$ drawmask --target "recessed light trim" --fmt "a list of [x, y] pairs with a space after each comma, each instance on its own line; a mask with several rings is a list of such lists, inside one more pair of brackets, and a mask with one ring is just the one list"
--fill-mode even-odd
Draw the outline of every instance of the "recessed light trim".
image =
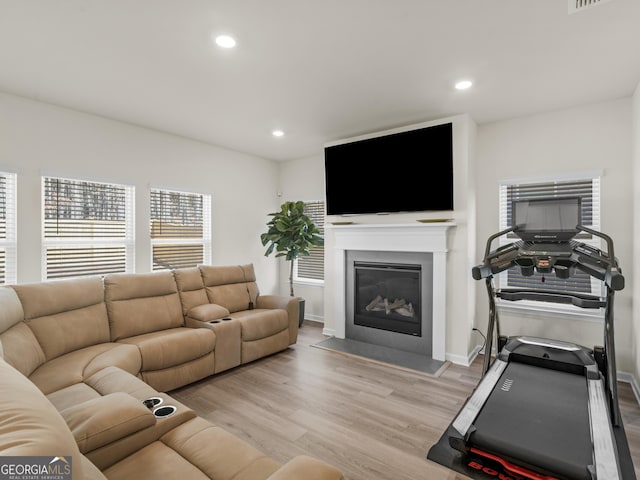
[[214, 37], [214, 39], [215, 43], [219, 46], [223, 48], [231, 48], [235, 47], [236, 44], [236, 40], [232, 37], [228, 35], [218, 35]]
[[276, 137], [280, 137], [284, 136], [284, 131], [280, 130], [273, 130], [272, 133], [273, 136]]
[[462, 81], [458, 81], [455, 85], [455, 88], [458, 90], [465, 90], [469, 88], [473, 85], [473, 82], [469, 80], [460, 80]]

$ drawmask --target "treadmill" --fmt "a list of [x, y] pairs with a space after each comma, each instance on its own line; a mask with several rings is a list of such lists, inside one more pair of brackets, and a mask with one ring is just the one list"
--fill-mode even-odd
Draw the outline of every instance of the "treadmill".
[[[489, 237], [482, 263], [471, 270], [475, 280], [485, 279], [490, 308], [481, 381], [439, 441], [429, 450], [427, 458], [474, 478], [499, 478], [503, 480], [627, 480], [636, 478], [621, 418], [617, 395], [613, 311], [615, 291], [624, 289], [624, 280], [615, 257], [613, 241], [609, 236], [581, 225], [581, 207], [579, 197], [519, 200], [512, 203], [513, 226]], [[568, 342], [528, 336], [502, 336], [500, 330], [495, 298], [505, 301], [531, 300], [574, 305], [584, 309], [604, 309], [604, 345], [590, 348]], [[540, 273], [542, 287], [546, 275], [554, 275], [560, 279], [569, 279], [577, 270], [603, 281], [605, 295], [598, 296], [538, 288], [494, 289], [493, 276], [512, 268], [519, 269], [525, 277]], [[604, 251], [575, 240], [580, 232], [599, 238], [606, 243], [608, 250]], [[508, 234], [517, 239], [492, 251], [494, 240]], [[494, 336], [497, 342], [497, 355], [492, 359]]]

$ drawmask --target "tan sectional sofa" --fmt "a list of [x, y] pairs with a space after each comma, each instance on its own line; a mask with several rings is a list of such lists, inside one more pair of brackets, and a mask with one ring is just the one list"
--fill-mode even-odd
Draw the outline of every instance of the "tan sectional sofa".
[[[288, 297], [260, 296], [252, 264], [239, 266], [208, 266], [147, 274], [113, 274], [104, 277], [28, 284], [0, 288], [0, 457], [30, 455], [72, 458], [73, 479], [126, 479], [161, 478], [235, 480], [342, 479], [341, 473], [330, 465], [306, 456], [297, 457], [282, 465], [220, 428], [199, 417], [189, 407], [176, 401], [165, 392], [287, 348], [297, 337], [297, 300]], [[153, 400], [145, 407], [144, 400]]]

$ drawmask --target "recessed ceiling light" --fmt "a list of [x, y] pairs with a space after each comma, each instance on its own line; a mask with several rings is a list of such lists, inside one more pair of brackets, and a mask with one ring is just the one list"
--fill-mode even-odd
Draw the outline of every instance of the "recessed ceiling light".
[[455, 88], [459, 90], [465, 90], [471, 87], [474, 84], [469, 80], [463, 80], [461, 81], [460, 81], [455, 84]]
[[225, 48], [233, 48], [236, 44], [236, 42], [234, 38], [230, 36], [226, 35], [219, 35], [215, 37], [215, 43], [219, 46]]
[[281, 130], [275, 130], [271, 132], [274, 137], [280, 137], [284, 136], [284, 132]]

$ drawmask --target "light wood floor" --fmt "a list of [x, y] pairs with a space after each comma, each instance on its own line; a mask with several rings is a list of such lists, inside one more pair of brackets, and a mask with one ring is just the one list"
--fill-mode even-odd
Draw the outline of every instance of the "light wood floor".
[[[280, 353], [214, 376], [170, 393], [173, 397], [191, 407], [201, 416], [233, 433], [282, 463], [299, 454], [307, 454], [324, 460], [341, 469], [347, 480], [449, 480], [466, 478], [426, 459], [427, 450], [434, 444], [451, 421], [479, 380], [480, 360], [469, 368], [452, 365], [438, 378], [407, 371], [311, 346], [325, 338], [318, 323], [305, 322], [300, 332], [297, 344]], [[621, 382], [619, 389], [622, 412], [636, 471], [640, 479], [640, 409], [629, 385]]]

